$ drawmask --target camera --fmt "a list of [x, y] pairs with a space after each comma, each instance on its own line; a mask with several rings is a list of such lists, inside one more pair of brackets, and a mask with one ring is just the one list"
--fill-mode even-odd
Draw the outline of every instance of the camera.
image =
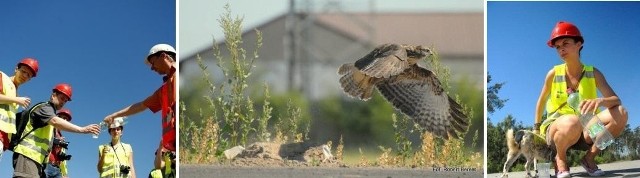
[[68, 149], [69, 142], [67, 142], [63, 140], [58, 138], [54, 138], [53, 143], [54, 145], [59, 146], [63, 148]]
[[70, 160], [72, 156], [73, 155], [69, 155], [63, 152], [59, 152], [56, 156], [58, 158], [64, 161], [65, 160]]
[[120, 165], [120, 173], [123, 174], [129, 174], [131, 167], [123, 165]]

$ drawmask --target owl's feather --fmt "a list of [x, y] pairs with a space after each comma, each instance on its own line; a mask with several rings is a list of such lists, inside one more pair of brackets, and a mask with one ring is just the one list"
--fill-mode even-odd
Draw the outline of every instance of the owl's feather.
[[422, 128], [440, 137], [447, 139], [451, 136], [458, 138], [458, 133], [466, 130], [468, 126], [467, 117], [462, 111], [462, 107], [444, 92], [440, 82], [432, 72], [417, 65], [417, 61], [431, 54], [430, 50], [419, 46], [384, 44], [378, 47], [354, 63], [343, 64], [339, 69], [338, 73], [343, 91], [350, 96], [366, 101], [371, 97], [374, 87], [397, 109], [409, 117]]
[[464, 132], [468, 125], [467, 121], [467, 117], [463, 114], [461, 106], [445, 93], [439, 81], [432, 72], [417, 65], [413, 66], [401, 74], [379, 82], [376, 86], [379, 92], [396, 108], [408, 116], [422, 128], [440, 137], [447, 139], [451, 136], [458, 139], [458, 132]]

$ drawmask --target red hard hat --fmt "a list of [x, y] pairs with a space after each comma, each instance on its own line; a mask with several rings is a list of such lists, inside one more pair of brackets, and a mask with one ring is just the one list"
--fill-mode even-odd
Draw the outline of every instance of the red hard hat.
[[576, 37], [580, 38], [578, 40], [584, 43], [584, 40], [578, 28], [573, 24], [569, 22], [563, 21], [561, 21], [557, 23], [555, 27], [552, 31], [551, 36], [547, 44], [549, 47], [553, 47], [553, 44], [554, 40], [560, 37]]
[[71, 102], [72, 90], [71, 86], [65, 83], [63, 83], [56, 85], [53, 89], [53, 91], [56, 91], [64, 94], [69, 98], [69, 102], [70, 100]]
[[63, 114], [68, 116], [70, 122], [72, 118], [72, 116], [70, 110], [66, 109], [67, 108], [63, 108], [58, 111], [58, 115]]
[[24, 65], [28, 66], [33, 72], [33, 77], [35, 77], [36, 76], [39, 69], [38, 61], [32, 58], [23, 58], [17, 65], [17, 66]]

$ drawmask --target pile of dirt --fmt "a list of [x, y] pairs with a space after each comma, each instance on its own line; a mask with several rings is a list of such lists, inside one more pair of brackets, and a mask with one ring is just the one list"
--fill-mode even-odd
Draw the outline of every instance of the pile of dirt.
[[335, 158], [331, 153], [330, 148], [326, 145], [313, 146], [303, 142], [299, 143], [288, 143], [284, 144], [265, 142], [257, 142], [250, 145], [239, 153], [235, 157], [231, 158], [231, 165], [236, 166], [252, 166], [275, 167], [301, 167], [312, 166], [335, 167], [344, 167], [345, 165]]

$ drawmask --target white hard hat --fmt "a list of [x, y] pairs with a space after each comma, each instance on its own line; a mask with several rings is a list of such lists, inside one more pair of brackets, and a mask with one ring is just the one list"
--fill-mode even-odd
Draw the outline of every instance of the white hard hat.
[[118, 117], [114, 118], [114, 119], [112, 123], [109, 127], [110, 129], [112, 128], [116, 128], [122, 126], [126, 125], [125, 124], [124, 119], [123, 117]]
[[165, 44], [156, 44], [150, 49], [148, 54], [146, 58], [145, 59], [145, 63], [149, 64], [149, 62], [148, 60], [150, 56], [159, 52], [163, 52], [162, 51], [171, 53], [175, 55], [176, 54], [176, 50], [171, 45]]

